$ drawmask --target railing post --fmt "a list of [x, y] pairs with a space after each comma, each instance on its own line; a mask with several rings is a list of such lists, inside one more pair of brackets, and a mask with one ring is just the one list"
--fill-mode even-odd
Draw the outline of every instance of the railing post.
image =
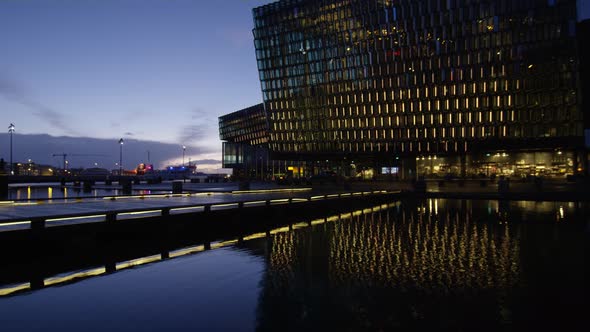
[[240, 208], [240, 209], [244, 207], [244, 202], [238, 202], [238, 208]]
[[43, 276], [36, 276], [32, 278], [31, 277], [30, 286], [31, 290], [36, 290], [40, 289], [44, 287], [44, 280]]
[[107, 213], [106, 216], [105, 221], [108, 223], [112, 223], [116, 221], [117, 213], [110, 212], [112, 213]]
[[211, 206], [212, 205], [208, 204], [204, 206], [204, 212], [207, 213], [211, 212]]
[[105, 263], [105, 269], [106, 273], [112, 273], [116, 272], [116, 263], [115, 261], [112, 261]]
[[44, 218], [36, 218], [31, 220], [31, 229], [35, 231], [39, 231], [44, 229], [46, 225], [45, 226], [46, 222]]
[[161, 213], [162, 216], [169, 216], [170, 214], [170, 209], [172, 208], [168, 207], [164, 207], [166, 208], [162, 208]]

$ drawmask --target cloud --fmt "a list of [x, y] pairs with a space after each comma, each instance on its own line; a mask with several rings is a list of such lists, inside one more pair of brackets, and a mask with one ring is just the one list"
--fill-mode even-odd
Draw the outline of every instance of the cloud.
[[191, 113], [191, 119], [194, 120], [203, 120], [207, 118], [207, 114], [203, 109], [199, 108], [195, 108]]
[[4, 75], [0, 75], [0, 96], [10, 101], [23, 105], [31, 110], [32, 114], [36, 116], [53, 127], [59, 129], [68, 134], [75, 135], [79, 135], [79, 133], [67, 125], [64, 115], [53, 109], [52, 108], [37, 101], [23, 84], [17, 80], [7, 77]]
[[194, 143], [204, 138], [208, 137], [209, 126], [201, 124], [197, 124], [193, 125], [188, 125], [182, 128], [179, 137], [179, 142], [182, 144], [189, 144]]
[[178, 137], [179, 144], [191, 144], [200, 145], [204, 139], [209, 138], [213, 136], [217, 136], [217, 132], [216, 119], [211, 117], [209, 113], [199, 107], [195, 107], [190, 113], [189, 111], [190, 120], [187, 121], [191, 123], [181, 128]]
[[200, 160], [196, 160], [191, 162], [197, 165], [217, 165], [222, 163], [222, 161], [221, 160], [209, 159], [204, 159]]
[[0, 75], [0, 95], [7, 99], [11, 100], [19, 98], [21, 96], [25, 95], [25, 89], [23, 85], [19, 82], [13, 79]]
[[128, 136], [134, 136], [134, 133], [130, 132], [127, 132], [123, 135]]

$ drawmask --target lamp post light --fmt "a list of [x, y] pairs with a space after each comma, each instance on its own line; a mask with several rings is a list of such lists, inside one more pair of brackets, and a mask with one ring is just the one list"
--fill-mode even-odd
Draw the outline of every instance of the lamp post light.
[[122, 137], [119, 141], [120, 148], [120, 152], [119, 167], [119, 176], [122, 176], [122, 168], [123, 170], [122, 163], [122, 150], [124, 142]]
[[183, 145], [182, 147], [183, 151], [182, 164], [182, 166], [185, 166], [185, 156], [186, 146]]
[[8, 131], [10, 135], [10, 175], [14, 175], [13, 164], [13, 134], [15, 130], [15, 127], [13, 123], [11, 123], [8, 128]]

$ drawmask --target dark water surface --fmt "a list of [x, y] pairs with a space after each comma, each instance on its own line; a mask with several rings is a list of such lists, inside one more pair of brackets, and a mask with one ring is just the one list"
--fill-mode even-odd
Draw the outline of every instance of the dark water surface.
[[486, 330], [540, 329], [547, 330], [587, 330], [582, 324], [588, 307], [586, 299], [586, 245], [588, 238], [589, 205], [579, 203], [505, 202], [431, 199], [424, 202], [404, 202], [327, 218], [303, 222], [239, 244], [141, 266], [68, 284], [0, 298], [0, 331], [286, 331], [320, 330], [325, 331], [383, 331], [417, 329]]

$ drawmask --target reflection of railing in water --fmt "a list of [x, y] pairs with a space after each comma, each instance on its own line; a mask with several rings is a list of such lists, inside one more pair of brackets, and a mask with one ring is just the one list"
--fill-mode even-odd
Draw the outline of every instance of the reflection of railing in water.
[[89, 269], [63, 273], [45, 278], [33, 280], [31, 282], [21, 283], [4, 286], [0, 286], [0, 296], [6, 296], [29, 290], [39, 289], [45, 287], [69, 283], [122, 270], [155, 262], [184, 256], [199, 253], [208, 250], [217, 249], [238, 244], [246, 241], [263, 238], [271, 238], [278, 234], [289, 232], [295, 229], [303, 228], [328, 222], [332, 222], [349, 218], [367, 213], [378, 211], [393, 207], [395, 203], [385, 204], [366, 209], [330, 216], [325, 218], [293, 223], [286, 226], [274, 228], [265, 232], [260, 232], [242, 236], [238, 238], [234, 238], [216, 242], [209, 242], [201, 244], [168, 251], [164, 250], [160, 254], [148, 256], [120, 262], [114, 262], [108, 263], [103, 266]]

